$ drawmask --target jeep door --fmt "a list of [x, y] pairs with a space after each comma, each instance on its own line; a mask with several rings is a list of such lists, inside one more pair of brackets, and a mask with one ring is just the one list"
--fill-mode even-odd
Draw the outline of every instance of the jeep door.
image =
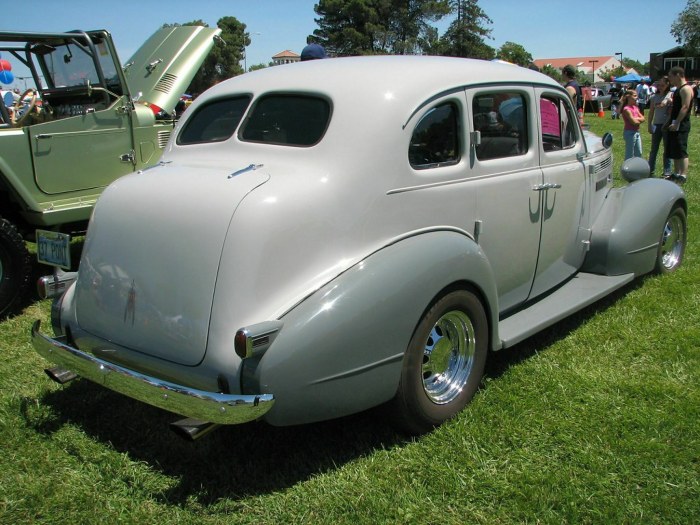
[[94, 104], [86, 106], [73, 104], [73, 111], [84, 113], [29, 127], [29, 133], [33, 156], [36, 181], [41, 190], [50, 195], [105, 186], [118, 177], [133, 171], [134, 167], [129, 156], [133, 148], [131, 125], [129, 115], [118, 108], [123, 104], [116, 104], [109, 107], [96, 109]]
[[[51, 195], [103, 187], [135, 169], [139, 160], [134, 147], [135, 112], [131, 97], [172, 110], [213, 45], [213, 38], [221, 30], [193, 26], [162, 29], [153, 34], [125, 67], [127, 71], [123, 73], [110, 38], [106, 32], [89, 32], [94, 45], [94, 52], [86, 45], [58, 45], [56, 52], [44, 56], [42, 67], [45, 76], [49, 81], [49, 89], [45, 90], [46, 100], [54, 109], [54, 120], [30, 127], [29, 132], [37, 184], [42, 191]], [[157, 154], [151, 159], [157, 161], [161, 152], [155, 124], [150, 139]]]

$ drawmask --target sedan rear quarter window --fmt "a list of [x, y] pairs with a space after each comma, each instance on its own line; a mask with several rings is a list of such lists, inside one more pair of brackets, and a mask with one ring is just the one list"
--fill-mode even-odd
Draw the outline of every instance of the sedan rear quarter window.
[[422, 169], [458, 162], [460, 155], [459, 142], [458, 107], [453, 103], [446, 103], [433, 108], [426, 113], [417, 125], [412, 135], [409, 150], [409, 160], [412, 167]]

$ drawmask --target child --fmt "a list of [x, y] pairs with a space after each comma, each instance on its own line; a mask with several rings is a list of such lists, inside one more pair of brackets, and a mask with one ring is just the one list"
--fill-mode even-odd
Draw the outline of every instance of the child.
[[623, 134], [625, 142], [625, 160], [632, 157], [642, 157], [642, 149], [641, 136], [639, 132], [639, 127], [641, 123], [645, 122], [645, 118], [641, 113], [637, 105], [637, 94], [635, 90], [628, 89], [621, 99], [620, 104], [622, 108], [621, 113], [624, 123], [624, 130]]

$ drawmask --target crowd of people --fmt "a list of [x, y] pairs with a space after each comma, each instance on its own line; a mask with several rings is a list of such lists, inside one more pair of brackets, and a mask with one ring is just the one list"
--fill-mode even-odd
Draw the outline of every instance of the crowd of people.
[[[663, 170], [662, 177], [680, 184], [686, 183], [688, 173], [688, 139], [691, 126], [691, 115], [700, 116], [700, 80], [690, 82], [686, 80], [685, 71], [682, 67], [672, 67], [667, 76], [662, 77], [655, 82], [641, 81], [635, 86], [623, 87], [617, 100], [611, 104], [611, 115], [613, 119], [620, 118], [624, 121], [625, 160], [632, 157], [643, 157], [641, 129], [644, 123], [651, 138], [651, 145], [648, 159], [651, 176], [655, 176], [658, 153], [663, 146]], [[581, 112], [583, 105], [582, 89], [576, 80], [576, 69], [568, 64], [562, 70], [564, 85], [578, 111]], [[644, 115], [648, 109], [648, 118]]]
[[[691, 125], [691, 115], [700, 116], [700, 81], [687, 82], [683, 67], [670, 68], [670, 72], [653, 83], [647, 81], [638, 83], [635, 87], [629, 87], [623, 90], [617, 105], [612, 112], [613, 119], [618, 115], [624, 120], [625, 160], [631, 157], [643, 157], [641, 128], [645, 125], [651, 139], [650, 149], [648, 158], [651, 176], [655, 176], [658, 155], [663, 147], [662, 160], [663, 168], [662, 177], [680, 184], [686, 183], [688, 172], [688, 138]], [[647, 109], [649, 116], [644, 116]]]

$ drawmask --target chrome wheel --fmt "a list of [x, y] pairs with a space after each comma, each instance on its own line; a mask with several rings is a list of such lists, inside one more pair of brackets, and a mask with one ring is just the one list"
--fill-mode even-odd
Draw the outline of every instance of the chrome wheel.
[[394, 422], [408, 432], [414, 434], [426, 432], [453, 417], [469, 403], [479, 387], [486, 362], [489, 332], [486, 312], [479, 298], [469, 290], [457, 290], [445, 294], [434, 302], [424, 314], [417, 325], [404, 357], [398, 390], [390, 405]]
[[685, 214], [682, 208], [675, 208], [668, 217], [664, 226], [661, 238], [657, 263], [657, 272], [662, 273], [670, 273], [674, 271], [681, 265], [686, 243], [686, 219]]
[[437, 404], [443, 404], [451, 402], [461, 393], [473, 366], [476, 343], [474, 328], [468, 316], [463, 311], [450, 311], [441, 316], [431, 330], [425, 345], [422, 368], [423, 382], [424, 391], [431, 401]]

